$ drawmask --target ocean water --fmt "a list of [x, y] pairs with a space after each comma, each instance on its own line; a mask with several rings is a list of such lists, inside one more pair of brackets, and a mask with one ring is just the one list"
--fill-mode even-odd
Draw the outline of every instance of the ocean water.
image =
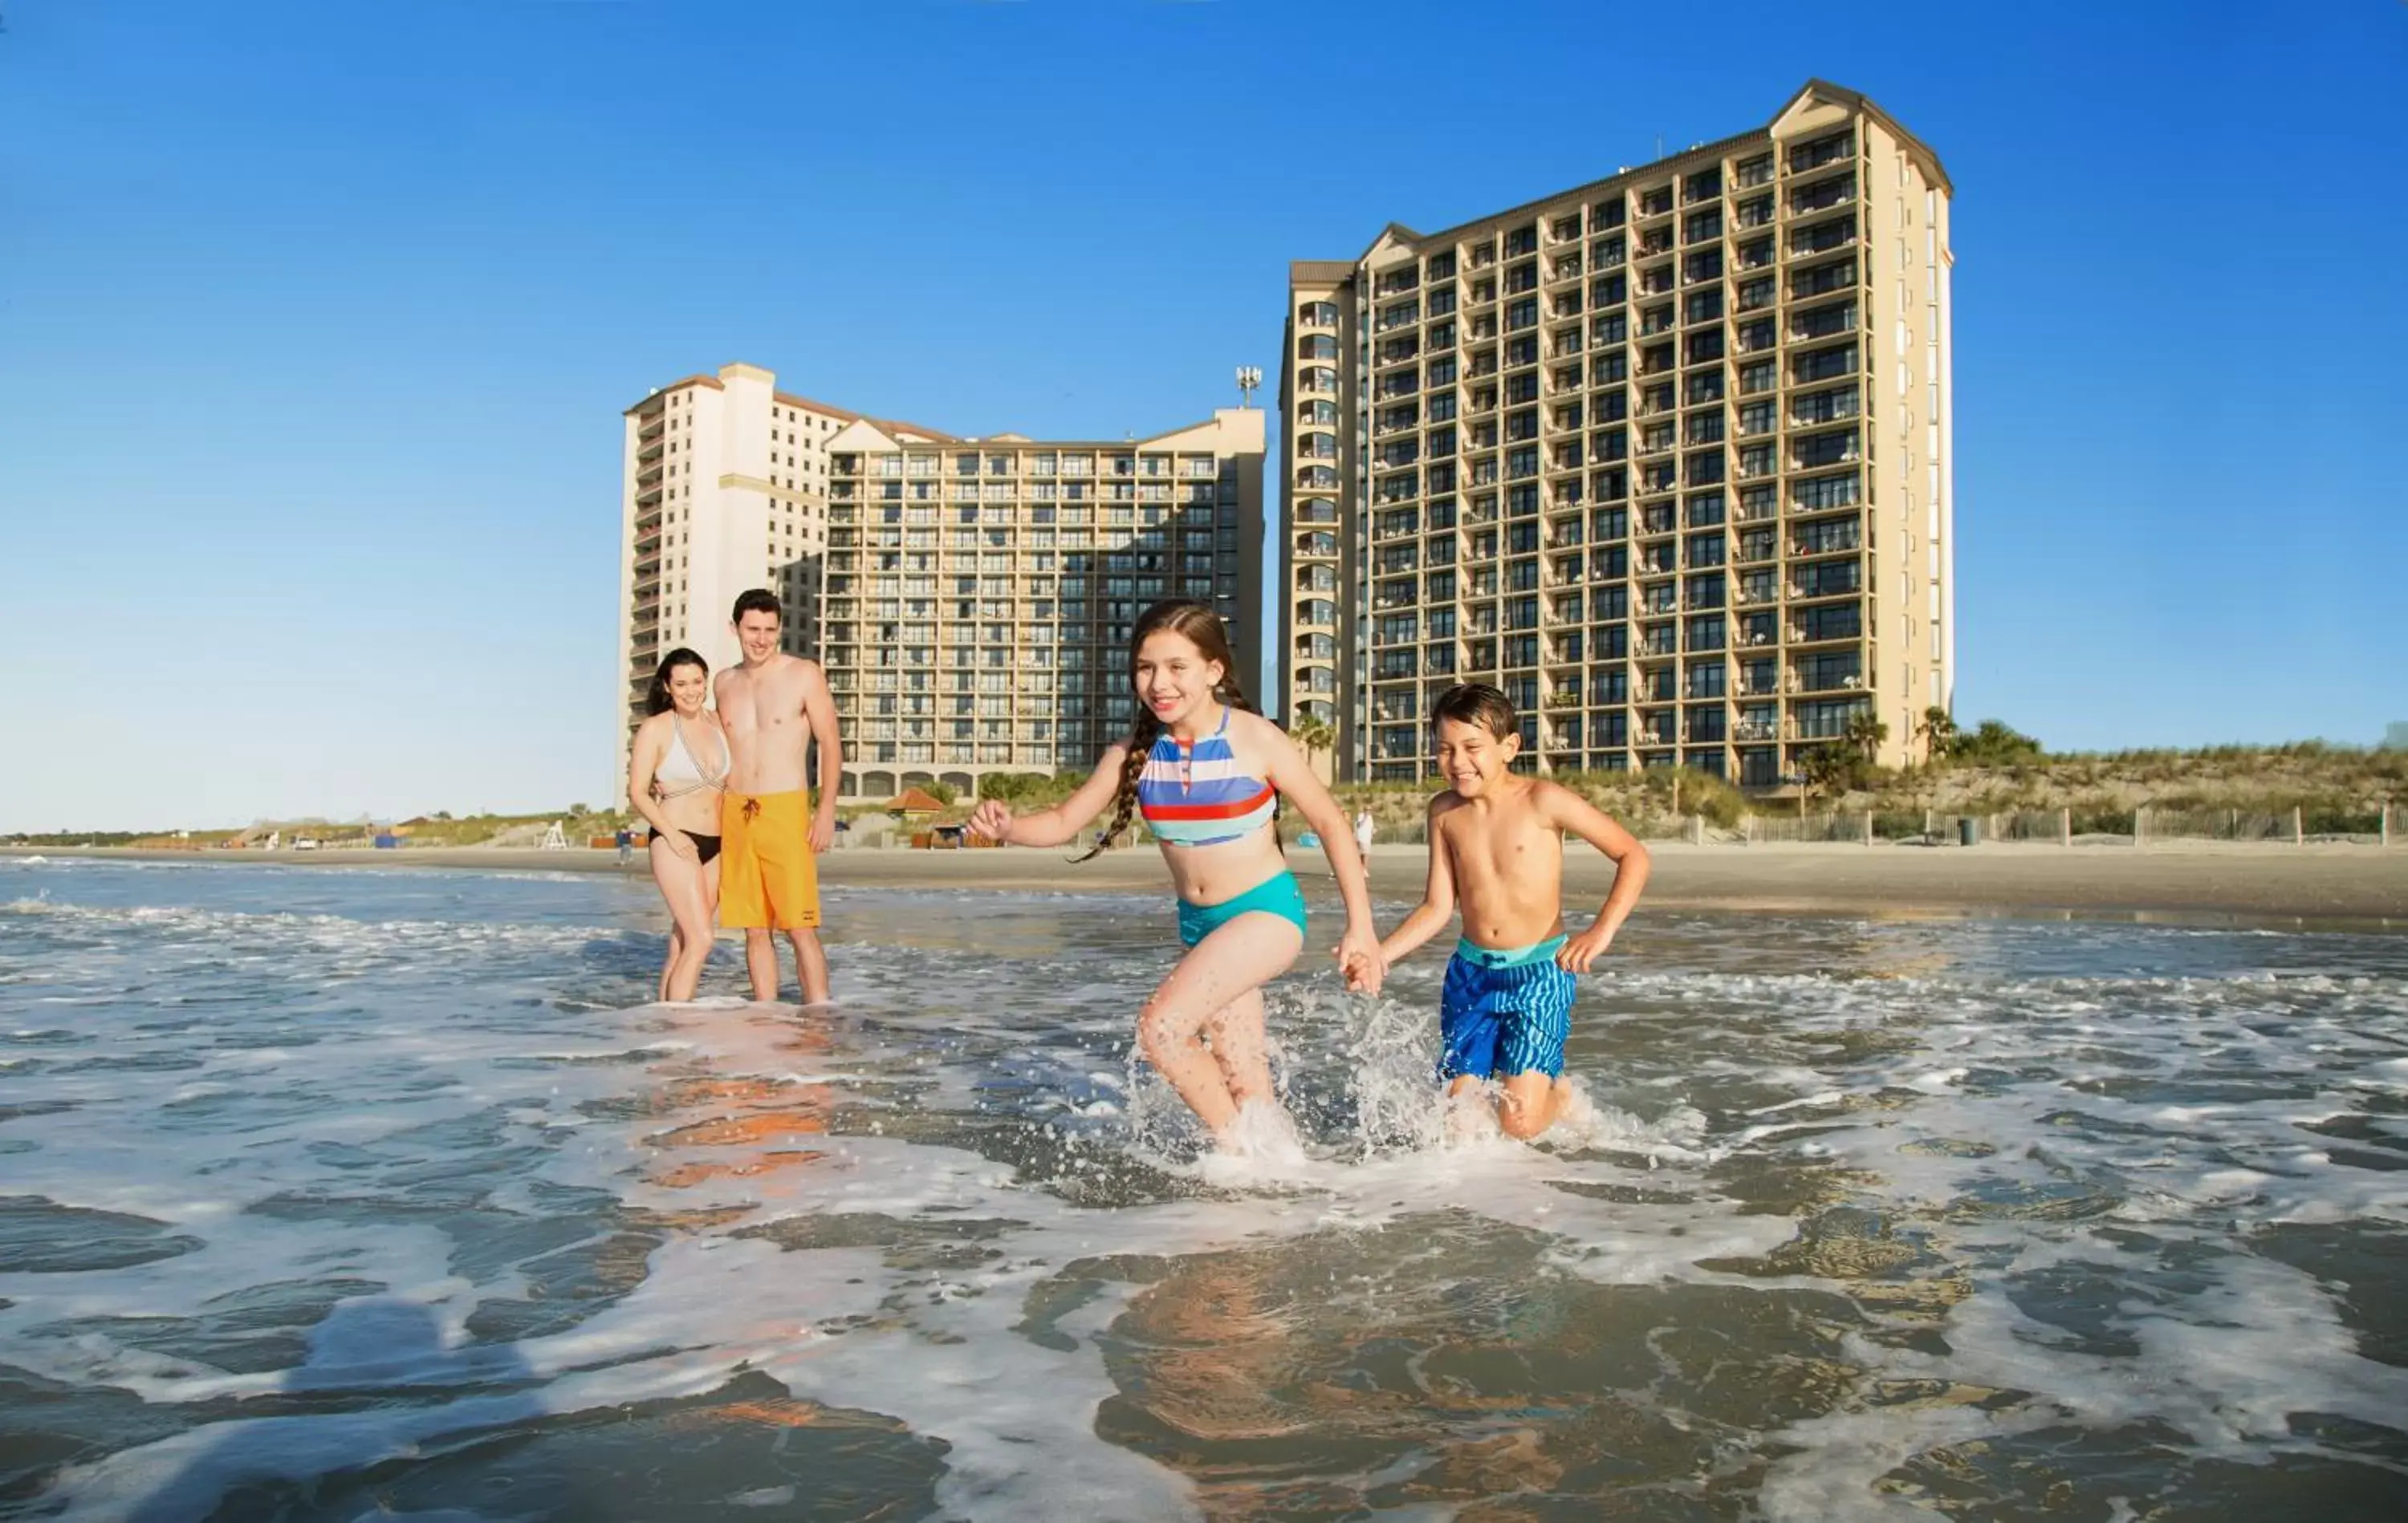
[[2408, 1517], [2408, 939], [2005, 919], [1884, 920], [1641, 914], [1584, 994], [1570, 1051], [1586, 1114], [1546, 1148], [1450, 1135], [1428, 1082], [1440, 957], [1416, 958], [1375, 1003], [1314, 969], [1274, 989], [1271, 1029], [1309, 1159], [1273, 1169], [1201, 1164], [1175, 1102], [1127, 1057], [1133, 1009], [1175, 950], [1164, 899], [883, 892], [831, 895], [835, 1013], [746, 1005], [727, 950], [692, 1007], [650, 1004], [664, 921], [646, 884], [604, 876], [0, 861], [0, 1518], [263, 1519], [2239, 1519]]

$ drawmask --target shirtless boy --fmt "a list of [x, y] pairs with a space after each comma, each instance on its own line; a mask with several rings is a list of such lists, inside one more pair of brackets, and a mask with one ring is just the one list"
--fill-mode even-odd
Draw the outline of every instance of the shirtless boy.
[[[1511, 702], [1494, 687], [1466, 683], [1439, 697], [1431, 714], [1438, 766], [1453, 788], [1434, 798], [1427, 810], [1428, 872], [1424, 900], [1382, 945], [1392, 964], [1440, 931], [1460, 903], [1461, 934], [1442, 985], [1440, 1077], [1456, 1098], [1476, 1085], [1499, 1082], [1498, 1123], [1515, 1139], [1536, 1138], [1558, 1118], [1570, 1089], [1560, 1077], [1577, 980], [1610, 946], [1641, 892], [1651, 868], [1648, 850], [1616, 822], [1569, 789], [1510, 771], [1522, 743]], [[1567, 936], [1561, 910], [1562, 836], [1566, 831], [1584, 838], [1616, 863], [1615, 881], [1594, 923], [1576, 936]]]
[[[819, 664], [781, 651], [781, 608], [775, 593], [756, 588], [738, 596], [731, 617], [743, 659], [714, 679], [717, 712], [730, 746], [732, 762], [722, 804], [721, 925], [745, 930], [747, 968], [754, 1001], [769, 1003], [777, 997], [780, 967], [772, 930], [784, 932], [793, 945], [804, 1003], [820, 1004], [829, 998], [828, 969], [817, 929], [822, 921], [814, 858], [833, 842], [841, 758], [832, 697]], [[815, 736], [819, 746], [816, 811], [810, 808], [805, 776], [809, 747]]]

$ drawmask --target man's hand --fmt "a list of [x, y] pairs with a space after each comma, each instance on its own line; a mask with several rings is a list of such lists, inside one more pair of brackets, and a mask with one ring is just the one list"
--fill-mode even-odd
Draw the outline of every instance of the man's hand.
[[1013, 821], [1013, 815], [1009, 805], [1000, 800], [990, 799], [980, 803], [967, 827], [970, 832], [983, 838], [1002, 843], [1008, 843]]
[[809, 834], [809, 842], [811, 851], [816, 855], [824, 854], [831, 848], [835, 836], [835, 817], [832, 811], [822, 811], [815, 814]]
[[1576, 936], [1570, 938], [1559, 948], [1555, 960], [1559, 967], [1575, 974], [1584, 974], [1590, 971], [1594, 961], [1610, 950], [1614, 934], [1599, 921]]

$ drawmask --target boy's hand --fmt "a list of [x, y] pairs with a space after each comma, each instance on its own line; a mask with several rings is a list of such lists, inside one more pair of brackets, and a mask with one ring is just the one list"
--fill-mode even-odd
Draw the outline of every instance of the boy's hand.
[[1334, 952], [1350, 990], [1377, 994], [1383, 979], [1386, 964], [1379, 942], [1371, 935], [1350, 929]]
[[1575, 974], [1584, 974], [1590, 971], [1593, 961], [1610, 949], [1614, 934], [1600, 922], [1569, 940], [1559, 948], [1555, 960], [1559, 967]]
[[1003, 801], [990, 799], [980, 804], [968, 824], [968, 830], [982, 837], [1000, 842], [1008, 840], [1013, 818], [1010, 809]]

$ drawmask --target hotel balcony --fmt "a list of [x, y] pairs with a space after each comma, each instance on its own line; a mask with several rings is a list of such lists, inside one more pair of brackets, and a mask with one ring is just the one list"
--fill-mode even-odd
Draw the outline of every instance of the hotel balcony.
[[1856, 200], [1855, 178], [1852, 172], [1793, 189], [1787, 197], [1790, 216], [1801, 218], [1854, 205]]
[[1868, 688], [1868, 681], [1863, 673], [1826, 676], [1809, 682], [1801, 672], [1792, 670], [1784, 674], [1782, 690], [1787, 694], [1845, 692], [1864, 690]]
[[[1793, 232], [1788, 239], [1787, 257], [1796, 260], [1854, 248], [1857, 241], [1852, 219], [1840, 219], [1809, 228]], [[1756, 266], [1742, 263], [1742, 269]]]
[[1793, 176], [1808, 174], [1827, 164], [1855, 157], [1856, 149], [1853, 133], [1843, 131], [1788, 149], [1786, 170]]

